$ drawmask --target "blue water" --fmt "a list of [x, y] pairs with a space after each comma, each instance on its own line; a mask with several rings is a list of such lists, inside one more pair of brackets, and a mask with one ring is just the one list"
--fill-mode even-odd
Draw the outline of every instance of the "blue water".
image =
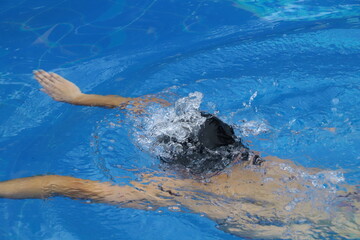
[[[171, 94], [172, 101], [196, 91], [203, 93], [202, 109], [213, 112], [235, 127], [237, 133], [242, 135], [250, 147], [267, 155], [290, 159], [303, 166], [345, 171], [346, 183], [360, 184], [360, 6], [358, 1], [312, 1], [308, 0], [256, 1], [175, 0], [89, 1], [30, 1], [1, 1], [0, 6], [0, 180], [44, 174], [70, 175], [82, 178], [122, 183], [137, 177], [137, 173], [158, 167], [156, 158], [138, 148], [126, 115], [113, 110], [73, 106], [54, 102], [40, 91], [37, 83], [32, 77], [31, 71], [40, 68], [56, 72], [77, 83], [85, 93], [114, 94], [132, 97], [148, 94]], [[56, 198], [47, 200], [0, 200], [0, 239], [130, 239], [242, 239], [217, 229], [214, 222], [198, 214], [172, 212], [165, 209], [160, 212], [150, 212]]]

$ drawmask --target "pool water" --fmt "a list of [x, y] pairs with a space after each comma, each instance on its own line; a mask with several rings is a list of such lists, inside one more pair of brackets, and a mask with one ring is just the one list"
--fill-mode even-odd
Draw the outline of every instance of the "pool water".
[[[32, 77], [31, 71], [40, 68], [58, 73], [75, 82], [85, 93], [114, 94], [132, 97], [148, 94], [163, 96], [172, 103], [195, 92], [203, 96], [199, 103], [202, 110], [214, 113], [226, 122], [232, 125], [250, 148], [259, 151], [264, 155], [290, 159], [302, 166], [344, 171], [345, 182], [359, 186], [360, 174], [360, 6], [358, 1], [299, 1], [295, 0], [271, 1], [160, 0], [32, 1], [24, 0], [19, 2], [5, 1], [0, 2], [0, 100], [0, 180], [44, 174], [69, 175], [87, 179], [107, 181], [122, 184], [137, 178], [139, 173], [158, 170], [158, 160], [151, 152], [145, 149], [137, 136], [136, 119], [123, 111], [67, 105], [55, 102], [40, 91], [38, 84]], [[199, 214], [162, 209], [158, 211], [144, 211], [76, 201], [63, 198], [44, 200], [0, 200], [0, 239], [177, 239], [243, 239], [217, 229], [216, 223]], [[148, 111], [155, 114], [157, 110], [155, 106]]]

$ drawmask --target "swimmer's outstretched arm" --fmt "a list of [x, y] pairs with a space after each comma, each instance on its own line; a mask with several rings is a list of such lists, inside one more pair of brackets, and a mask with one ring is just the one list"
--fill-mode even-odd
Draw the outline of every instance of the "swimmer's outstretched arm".
[[[347, 210], [347, 206], [343, 205], [344, 210], [336, 213], [335, 221], [322, 221], [321, 212], [317, 217], [317, 210], [311, 207], [302, 209], [300, 216], [305, 220], [309, 217], [308, 221], [291, 223], [285, 223], [288, 221], [293, 222], [291, 212], [283, 212], [282, 204], [278, 205], [279, 199], [274, 202], [270, 202], [270, 210], [258, 204], [254, 204], [250, 201], [233, 201], [229, 198], [225, 198], [225, 202], [215, 194], [211, 195], [206, 194], [202, 195], [202, 191], [184, 191], [179, 189], [191, 187], [195, 182], [179, 181], [170, 178], [150, 177], [145, 183], [132, 182], [133, 187], [112, 185], [111, 183], [86, 180], [72, 177], [53, 175], [22, 178], [0, 182], [0, 198], [23, 199], [34, 198], [43, 199], [55, 196], [63, 196], [76, 199], [90, 200], [95, 203], [103, 203], [141, 209], [152, 210], [158, 207], [167, 207], [171, 206], [175, 209], [175, 204], [180, 203], [194, 212], [205, 213], [210, 219], [223, 221], [230, 218], [229, 227], [223, 227], [228, 231], [239, 236], [251, 238], [272, 239], [287, 237], [289, 232], [301, 234], [308, 239], [315, 239], [310, 236], [325, 227], [326, 232], [330, 229], [347, 239], [360, 239], [360, 213]], [[265, 220], [284, 221], [284, 225], [270, 224], [260, 224], [254, 216]], [[280, 216], [274, 216], [272, 211], [277, 211]], [[349, 221], [349, 215], [354, 215], [353, 220]], [[252, 199], [251, 196], [244, 199]], [[315, 226], [316, 231], [312, 232]], [[203, 189], [207, 188], [206, 184]]]
[[[162, 192], [161, 190], [148, 185], [136, 184], [137, 187], [112, 185], [111, 183], [88, 180], [65, 176], [53, 175], [47, 175], [45, 176], [38, 176], [14, 179], [12, 180], [0, 182], [0, 198], [21, 199], [44, 199], [55, 196], [62, 196], [77, 199], [90, 200], [96, 203], [102, 203], [142, 209], [147, 209], [149, 204], [153, 206], [167, 206], [175, 203], [168, 197], [173, 197], [166, 192]], [[169, 195], [166, 199], [158, 197], [165, 194]], [[144, 204], [146, 201], [147, 205]]]
[[106, 95], [86, 94], [82, 93], [80, 89], [73, 83], [67, 80], [59, 75], [55, 73], [49, 73], [43, 70], [34, 71], [34, 77], [40, 84], [43, 88], [40, 90], [46, 93], [55, 100], [58, 101], [76, 105], [93, 106], [112, 108], [120, 107], [121, 108], [126, 108], [126, 106], [130, 104], [134, 106], [129, 109], [136, 111], [140, 109], [145, 105], [150, 102], [155, 102], [159, 103], [163, 105], [168, 105], [168, 103], [164, 100], [152, 97], [147, 97], [147, 96], [136, 98], [130, 98], [114, 95]]

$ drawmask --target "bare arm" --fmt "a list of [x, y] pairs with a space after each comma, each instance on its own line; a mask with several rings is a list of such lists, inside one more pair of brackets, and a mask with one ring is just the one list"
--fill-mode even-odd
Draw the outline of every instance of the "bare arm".
[[[27, 198], [38, 198], [42, 199], [54, 196], [63, 196], [75, 199], [87, 199], [97, 203], [104, 203], [126, 207], [151, 210], [157, 207], [165, 207], [180, 203], [195, 212], [204, 213], [210, 218], [219, 222], [221, 229], [243, 237], [271, 239], [286, 237], [293, 233], [309, 236], [324, 229], [325, 234], [329, 227], [340, 235], [348, 239], [358, 239], [360, 235], [359, 228], [359, 213], [353, 213], [346, 209], [337, 213], [335, 221], [317, 215], [312, 207], [299, 209], [301, 213], [285, 211], [277, 198], [275, 202], [270, 199], [269, 203], [260, 204], [255, 201], [249, 201], [250, 197], [241, 197], [233, 199], [212, 194], [208, 195], [205, 191], [188, 191], [184, 189], [195, 185], [208, 187], [190, 180], [178, 180], [170, 178], [156, 177], [146, 177], [146, 182], [133, 182], [134, 187], [128, 186], [118, 186], [108, 183], [54, 175], [14, 179], [10, 181], [0, 182], [0, 198], [22, 199]], [[299, 217], [304, 220], [309, 218], [310, 222], [292, 222]], [[269, 224], [260, 224], [259, 219], [268, 220]], [[350, 222], [348, 214], [355, 214], [354, 220]], [[284, 224], [278, 227], [276, 222]], [[314, 227], [318, 228], [314, 233]], [[224, 189], [220, 184], [219, 188]], [[306, 239], [313, 239], [311, 236]], [[276, 224], [271, 224], [272, 220]]]
[[[137, 184], [136, 189], [129, 186], [115, 186], [110, 184], [64, 176], [50, 175], [15, 179], [10, 181], [0, 182], [0, 198], [24, 199], [27, 198], [38, 198], [42, 199], [54, 196], [64, 196], [75, 199], [87, 199], [97, 203], [104, 203], [142, 209], [152, 209], [148, 206], [169, 206], [172, 201], [168, 198], [179, 194], [165, 189], [159, 194], [170, 193], [167, 197], [161, 198], [156, 196], [157, 191], [151, 188], [152, 184], [146, 186], [150, 186], [144, 189], [143, 187]], [[212, 219], [222, 221], [230, 217], [229, 227], [225, 226], [224, 230], [243, 237], [272, 239], [281, 237], [288, 227], [263, 226], [253, 223], [255, 222], [246, 215], [247, 212], [253, 213], [259, 206], [255, 210], [252, 204], [244, 202], [230, 202], [231, 204], [222, 201], [221, 198], [212, 198], [211, 195], [205, 195], [193, 193], [195, 197], [182, 198], [184, 204], [192, 208], [196, 212], [202, 212]], [[248, 207], [247, 211], [242, 210], [243, 207]], [[233, 220], [235, 224], [231, 224]]]
[[34, 71], [34, 77], [40, 84], [43, 88], [41, 90], [46, 93], [56, 101], [64, 102], [76, 105], [93, 106], [113, 108], [117, 107], [126, 108], [127, 105], [131, 104], [134, 107], [129, 109], [136, 111], [145, 105], [150, 102], [155, 102], [159, 103], [163, 105], [168, 105], [168, 103], [164, 100], [152, 97], [129, 98], [115, 95], [106, 95], [86, 94], [82, 93], [80, 89], [73, 83], [67, 80], [59, 75], [55, 73], [49, 73], [43, 70]]
[[45, 176], [40, 176], [21, 178], [0, 182], [0, 198], [23, 199], [34, 198], [43, 199], [55, 196], [63, 196], [75, 199], [79, 199], [90, 200], [97, 203], [104, 203], [142, 209], [146, 209], [150, 203], [153, 206], [167, 206], [175, 203], [173, 199], [160, 197], [165, 193], [151, 186], [141, 186], [141, 184], [137, 184], [136, 188], [129, 186], [123, 186], [113, 185], [107, 182], [101, 182], [76, 178], [72, 177], [55, 175], [49, 175]]

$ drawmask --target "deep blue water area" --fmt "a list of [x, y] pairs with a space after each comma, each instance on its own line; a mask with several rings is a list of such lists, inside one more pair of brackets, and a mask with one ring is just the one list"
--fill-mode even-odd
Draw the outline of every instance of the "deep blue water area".
[[[133, 97], [149, 94], [164, 96], [171, 102], [197, 91], [203, 94], [201, 109], [214, 113], [234, 127], [237, 134], [242, 136], [247, 145], [266, 156], [270, 155], [292, 160], [300, 165], [331, 170], [343, 170], [347, 183], [359, 185], [360, 177], [360, 5], [358, 1], [262, 0], [229, 0], [225, 1], [207, 0], [130, 0], [77, 1], [63, 0], [17, 1], [2, 0], [0, 7], [0, 180], [46, 174], [69, 175], [87, 179], [107, 181], [122, 184], [137, 177], [137, 173], [158, 167], [158, 159], [142, 150], [132, 133], [132, 122], [124, 111], [68, 105], [54, 101], [39, 90], [39, 85], [32, 77], [33, 69], [43, 69], [60, 74], [74, 82], [86, 93], [111, 94]], [[15, 239], [174, 239], [243, 239], [219, 230], [214, 222], [200, 215], [187, 212], [174, 212], [164, 209], [160, 212], [118, 208], [99, 204], [88, 204], [63, 198], [44, 200], [14, 200], [0, 199], [0, 240]]]

